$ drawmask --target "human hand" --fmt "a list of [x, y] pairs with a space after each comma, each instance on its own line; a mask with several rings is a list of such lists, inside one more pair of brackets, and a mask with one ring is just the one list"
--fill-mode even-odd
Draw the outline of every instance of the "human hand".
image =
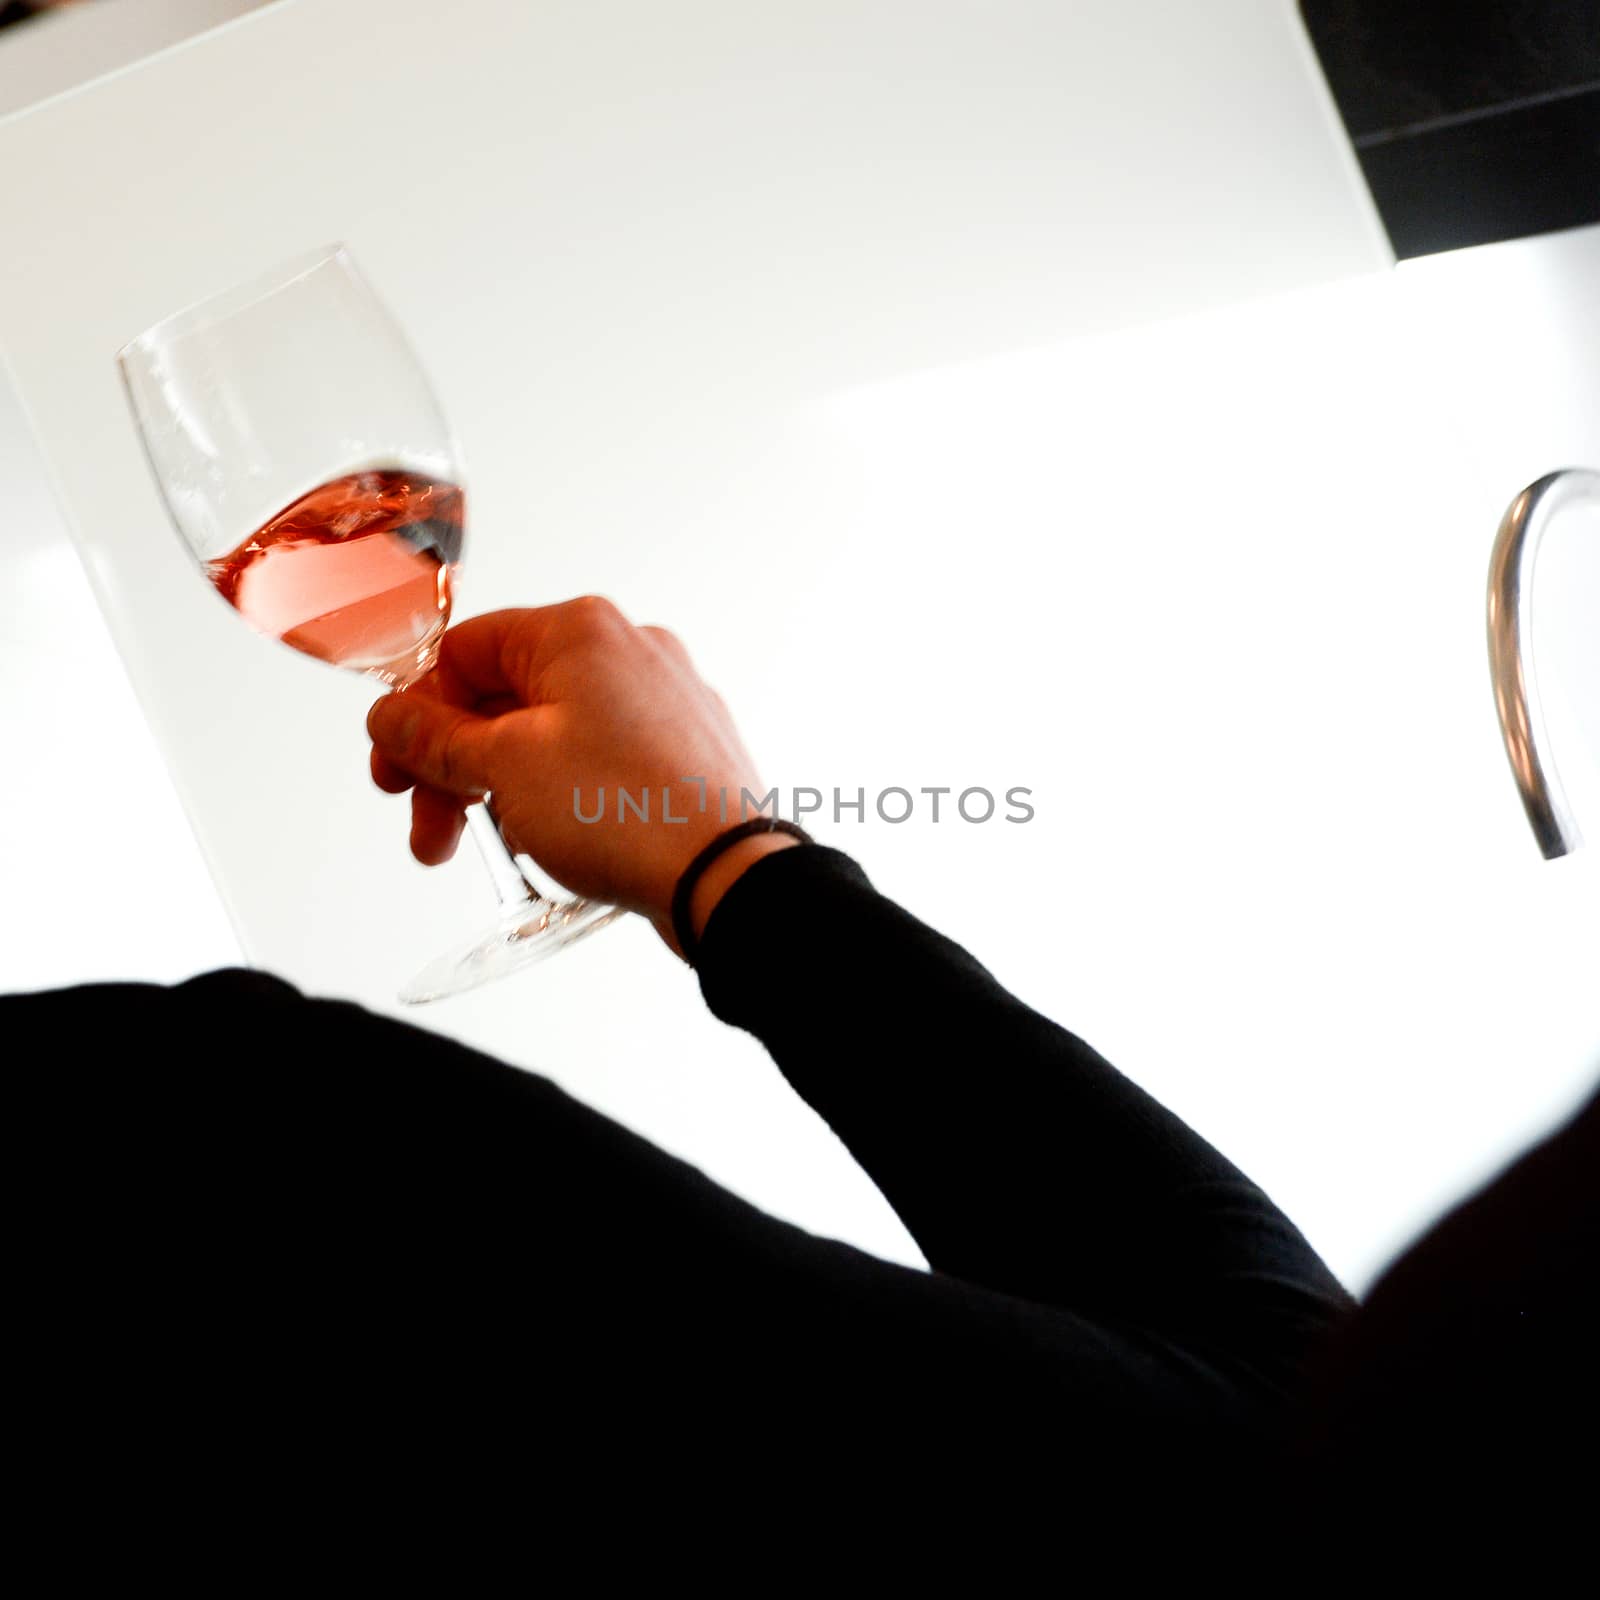
[[[511, 850], [528, 854], [575, 893], [646, 914], [671, 948], [678, 949], [670, 924], [671, 899], [683, 870], [710, 840], [739, 821], [740, 791], [762, 794], [756, 772], [723, 700], [700, 679], [680, 641], [664, 628], [633, 626], [609, 600], [591, 596], [552, 606], [500, 611], [465, 621], [445, 633], [438, 668], [410, 689], [381, 698], [368, 713], [372, 777], [388, 793], [412, 792], [411, 853], [426, 865], [451, 858], [463, 829], [465, 804], [492, 791], [494, 815]], [[759, 856], [796, 842], [775, 833], [744, 840], [713, 862], [696, 889], [690, 917], [697, 935], [722, 892]], [[647, 822], [631, 810], [621, 819], [618, 790], [649, 798]], [[600, 820], [580, 821], [594, 815], [599, 790], [605, 795]], [[719, 789], [730, 797], [727, 817], [718, 810]]]

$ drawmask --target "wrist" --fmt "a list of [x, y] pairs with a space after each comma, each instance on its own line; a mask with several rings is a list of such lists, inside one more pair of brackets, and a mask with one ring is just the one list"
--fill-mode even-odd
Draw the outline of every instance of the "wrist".
[[721, 854], [705, 868], [695, 885], [689, 903], [689, 924], [696, 941], [701, 937], [714, 909], [734, 883], [758, 860], [777, 851], [798, 846], [802, 841], [788, 833], [760, 833], [739, 841]]
[[788, 848], [795, 843], [812, 843], [811, 836], [796, 824], [780, 818], [760, 816], [715, 833], [679, 873], [666, 915], [653, 918], [662, 940], [692, 966], [696, 966], [701, 934], [730, 888], [757, 862], [778, 849]]

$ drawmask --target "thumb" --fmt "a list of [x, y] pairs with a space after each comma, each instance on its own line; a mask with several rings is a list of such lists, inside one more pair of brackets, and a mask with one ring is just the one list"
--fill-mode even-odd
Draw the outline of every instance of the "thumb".
[[481, 796], [492, 788], [489, 769], [493, 738], [493, 721], [429, 696], [402, 692], [389, 694], [373, 704], [367, 719], [367, 730], [377, 750], [394, 765], [426, 784], [453, 794]]

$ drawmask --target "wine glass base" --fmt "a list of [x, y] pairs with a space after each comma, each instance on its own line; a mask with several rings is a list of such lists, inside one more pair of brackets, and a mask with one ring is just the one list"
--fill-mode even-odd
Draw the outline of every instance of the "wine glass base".
[[544, 960], [627, 914], [620, 908], [582, 899], [558, 902], [533, 900], [501, 919], [490, 933], [428, 964], [400, 990], [397, 998], [404, 1004], [423, 1004], [470, 990]]

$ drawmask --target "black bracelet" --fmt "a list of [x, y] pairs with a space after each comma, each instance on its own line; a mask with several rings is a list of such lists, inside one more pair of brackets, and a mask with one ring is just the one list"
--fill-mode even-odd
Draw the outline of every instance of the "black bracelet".
[[707, 867], [728, 849], [749, 837], [764, 833], [779, 832], [787, 834], [806, 844], [815, 842], [807, 832], [796, 824], [781, 818], [761, 815], [735, 826], [713, 839], [691, 862], [680, 877], [671, 903], [671, 918], [675, 936], [685, 958], [692, 967], [698, 942], [693, 934], [690, 916], [690, 904], [695, 887]]

